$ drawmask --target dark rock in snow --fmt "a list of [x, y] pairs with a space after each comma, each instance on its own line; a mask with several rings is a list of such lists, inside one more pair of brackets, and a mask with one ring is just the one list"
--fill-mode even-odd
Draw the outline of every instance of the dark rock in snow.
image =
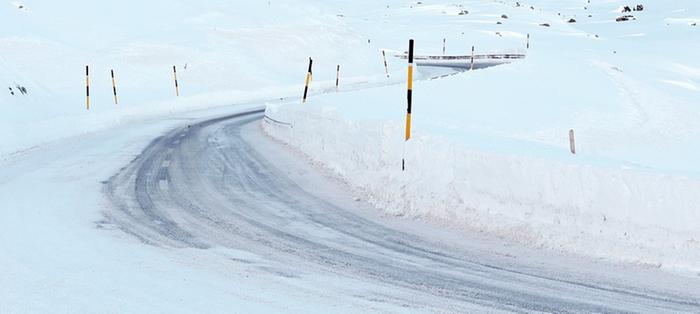
[[623, 15], [625, 16], [621, 16], [617, 18], [616, 19], [617, 22], [628, 21], [631, 19], [634, 19], [634, 16], [630, 15]]

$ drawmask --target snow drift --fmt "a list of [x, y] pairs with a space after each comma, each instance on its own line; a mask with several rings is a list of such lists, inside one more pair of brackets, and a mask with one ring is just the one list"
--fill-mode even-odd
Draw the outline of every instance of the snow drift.
[[[616, 24], [617, 5], [613, 3], [575, 7], [551, 3], [537, 8], [503, 6], [509, 17], [506, 26], [474, 24], [463, 25], [472, 33], [497, 33], [521, 40], [529, 33], [535, 39], [526, 59], [507, 65], [426, 81], [435, 69], [420, 67], [422, 81], [415, 83], [413, 112], [414, 138], [403, 143], [403, 117], [405, 110], [405, 86], [397, 85], [374, 89], [314, 97], [307, 103], [269, 106], [267, 116], [292, 125], [262, 124], [269, 134], [296, 148], [339, 175], [357, 189], [356, 194], [391, 214], [438, 221], [459, 229], [478, 230], [528, 244], [614, 260], [648, 264], [669, 269], [700, 270], [700, 232], [696, 225], [700, 218], [700, 168], [698, 164], [700, 137], [697, 84], [698, 35], [690, 25], [664, 25], [663, 20], [699, 9], [697, 4], [656, 2], [627, 24]], [[568, 129], [576, 129], [579, 155], [568, 153]], [[495, 19], [475, 9], [484, 8], [472, 2], [470, 21]], [[425, 19], [436, 13], [436, 6], [430, 6]], [[401, 159], [405, 157], [408, 170], [401, 172]], [[573, 16], [578, 17], [578, 23], [566, 23]], [[434, 45], [416, 40], [416, 46]], [[543, 22], [551, 22], [551, 27], [538, 26]]]

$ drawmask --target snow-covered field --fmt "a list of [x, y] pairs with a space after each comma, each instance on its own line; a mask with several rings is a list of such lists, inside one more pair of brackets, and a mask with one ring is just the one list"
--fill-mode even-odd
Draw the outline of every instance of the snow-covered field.
[[[636, 20], [615, 23], [622, 5], [636, 5], [618, 0], [548, 0], [517, 3], [513, 1], [290, 1], [98, 1], [0, 0], [0, 151], [0, 312], [309, 312], [431, 312], [431, 305], [451, 306], [415, 289], [365, 282], [366, 276], [349, 276], [341, 270], [317, 271], [313, 263], [289, 276], [274, 270], [293, 268], [269, 257], [225, 246], [202, 249], [145, 245], [105, 217], [114, 206], [104, 194], [104, 183], [138, 157], [149, 142], [175, 127], [267, 104], [268, 121], [261, 124], [268, 135], [291, 146], [288, 152], [266, 142], [260, 144], [286, 165], [280, 154], [298, 152], [343, 180], [353, 193], [352, 202], [365, 201], [377, 208], [363, 215], [395, 228], [445, 239], [446, 246], [463, 241], [477, 262], [503, 267], [508, 275], [492, 289], [531, 287], [529, 281], [564, 277], [530, 305], [554, 301], [595, 307], [617, 300], [620, 309], [648, 309], [670, 300], [682, 309], [697, 304], [697, 274], [700, 270], [700, 165], [700, 109], [700, 35], [700, 3], [691, 0], [646, 2], [644, 12], [632, 12]], [[526, 52], [528, 58], [506, 65], [457, 74], [448, 69], [418, 68], [414, 87], [413, 140], [403, 142], [406, 63], [392, 54], [406, 50], [409, 37], [415, 39], [417, 54], [442, 54], [444, 38], [448, 55], [467, 55], [475, 45], [477, 52]], [[314, 60], [310, 99], [302, 105], [301, 94], [309, 56]], [[285, 227], [325, 243], [335, 239], [320, 231], [292, 225]], [[90, 67], [91, 110], [85, 108], [85, 65]], [[568, 129], [575, 129], [578, 155], [568, 153]], [[599, 292], [617, 284], [638, 289], [613, 295]], [[120, 104], [114, 105], [109, 71], [115, 73]], [[668, 293], [668, 299], [645, 298], [653, 286]], [[175, 97], [172, 66], [177, 68], [181, 96]], [[579, 283], [589, 277], [603, 288], [590, 290]], [[408, 255], [402, 265], [429, 263]], [[385, 74], [382, 50], [387, 49], [389, 78]], [[334, 89], [337, 64], [341, 66], [339, 90]], [[387, 250], [376, 255], [403, 256], [404, 252]], [[658, 272], [656, 268], [679, 271], [682, 277]], [[297, 179], [311, 170], [292, 168]], [[362, 259], [366, 253], [359, 244], [353, 251]], [[321, 181], [304, 182], [309, 191]], [[549, 290], [571, 289], [559, 296]], [[627, 298], [645, 299], [643, 306]], [[596, 300], [579, 300], [586, 293]], [[522, 287], [508, 280], [524, 280]]]

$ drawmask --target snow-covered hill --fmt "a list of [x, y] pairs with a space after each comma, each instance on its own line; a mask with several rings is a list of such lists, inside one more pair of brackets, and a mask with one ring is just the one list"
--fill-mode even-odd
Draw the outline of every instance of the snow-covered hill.
[[[111, 3], [78, 0], [66, 1], [0, 1], [0, 15], [4, 26], [0, 32], [0, 131], [3, 135], [0, 156], [59, 138], [92, 131], [115, 125], [133, 117], [153, 116], [184, 110], [243, 102], [258, 99], [297, 96], [303, 84], [308, 57], [313, 56], [320, 65], [316, 70], [316, 80], [335, 78], [335, 63], [352, 66], [343, 67], [344, 78], [370, 76], [383, 69], [376, 44], [368, 44], [364, 34], [339, 15], [347, 4], [318, 1], [203, 1], [123, 1]], [[91, 111], [86, 111], [85, 88], [85, 65], [90, 65]], [[113, 101], [110, 73], [112, 68], [115, 72], [120, 104], [116, 106]], [[176, 99], [172, 68], [177, 65], [181, 97]], [[16, 89], [16, 85], [26, 86], [29, 94], [25, 96], [11, 95], [8, 87]]]

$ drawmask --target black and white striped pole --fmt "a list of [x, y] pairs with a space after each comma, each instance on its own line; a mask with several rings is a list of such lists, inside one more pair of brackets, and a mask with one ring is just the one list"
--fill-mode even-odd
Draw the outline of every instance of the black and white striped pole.
[[90, 89], [89, 70], [89, 66], [87, 65], [85, 66], [86, 86], [86, 108], [89, 112], [90, 108]]
[[110, 71], [112, 84], [113, 88], [113, 93], [114, 101], [115, 105], [118, 105], [118, 99], [117, 94], [115, 77], [113, 68]]
[[312, 79], [312, 67], [313, 61], [310, 57], [309, 60], [309, 62], [307, 74], [305, 84], [302, 102], [305, 103], [307, 98], [308, 93], [309, 85]]
[[443, 57], [446, 53], [446, 38], [443, 38], [443, 45], [442, 49], [443, 47], [442, 51]]
[[382, 53], [385, 70], [386, 76], [388, 78], [390, 77], [388, 69], [388, 65], [386, 57], [385, 50], [382, 50]]
[[340, 65], [337, 65], [336, 75], [336, 79], [335, 83], [336, 91], [338, 91], [339, 87], [339, 77]]
[[530, 47], [530, 35], [528, 32], [527, 36], [527, 40], [526, 47], [528, 50]]
[[475, 49], [474, 45], [473, 47], [472, 45], [471, 56], [471, 61], [470, 70], [473, 70], [474, 68]]
[[[414, 47], [414, 40], [410, 38], [409, 42], [408, 59], [408, 66], [407, 89], [407, 108], [405, 130], [405, 142], [409, 141], [411, 137], [411, 125], [412, 103], [412, 97], [413, 75]], [[402, 160], [402, 171], [405, 171], [405, 156]]]
[[173, 76], [175, 85], [176, 95], [177, 96], [179, 97], [179, 86], [177, 76], [176, 67], [174, 64], [173, 69]]

